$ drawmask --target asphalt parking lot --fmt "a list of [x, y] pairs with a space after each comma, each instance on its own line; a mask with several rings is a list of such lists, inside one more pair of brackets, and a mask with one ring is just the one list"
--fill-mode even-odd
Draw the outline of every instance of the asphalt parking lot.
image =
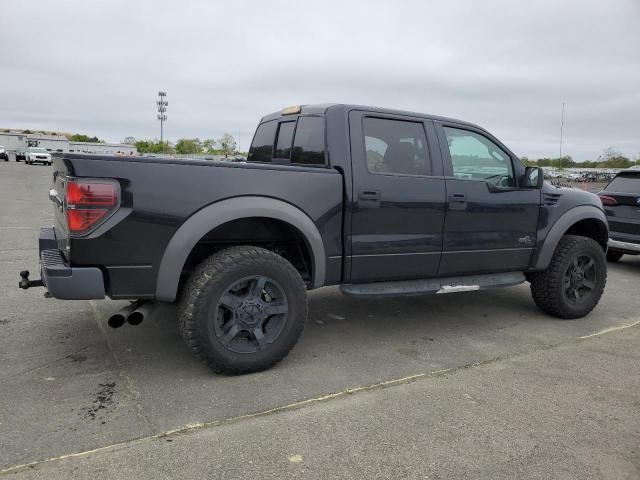
[[47, 195], [52, 169], [44, 166], [10, 162], [0, 166], [0, 477], [15, 478], [302, 478], [640, 478], [640, 297], [640, 257], [626, 257], [618, 264], [610, 266], [608, 284], [600, 305], [585, 320], [563, 321], [543, 315], [532, 303], [527, 284], [507, 289], [415, 298], [368, 301], [344, 297], [333, 287], [310, 293], [310, 317], [301, 342], [282, 363], [267, 372], [237, 377], [215, 375], [193, 358], [179, 336], [172, 306], [164, 306], [138, 327], [107, 328], [106, 317], [125, 303], [106, 300], [67, 302], [43, 298], [43, 289], [18, 290], [18, 272], [25, 268], [37, 273], [37, 236], [39, 225], [51, 224], [51, 207]]

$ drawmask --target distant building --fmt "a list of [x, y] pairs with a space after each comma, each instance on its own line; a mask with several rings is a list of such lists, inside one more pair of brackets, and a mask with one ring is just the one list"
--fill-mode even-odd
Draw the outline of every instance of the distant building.
[[111, 154], [116, 154], [118, 153], [127, 155], [132, 154], [137, 154], [137, 150], [135, 146], [126, 144], [112, 143], [98, 143], [78, 142], [68, 141], [68, 152], [75, 153]]
[[23, 150], [30, 146], [44, 148], [48, 151], [53, 152], [89, 153], [100, 154], [125, 154], [123, 155], [137, 154], [137, 150], [135, 146], [126, 144], [114, 143], [100, 143], [78, 142], [69, 141], [64, 135], [53, 135], [45, 133], [24, 133], [23, 131], [15, 130], [5, 131], [0, 129], [0, 145], [2, 145], [9, 151]]

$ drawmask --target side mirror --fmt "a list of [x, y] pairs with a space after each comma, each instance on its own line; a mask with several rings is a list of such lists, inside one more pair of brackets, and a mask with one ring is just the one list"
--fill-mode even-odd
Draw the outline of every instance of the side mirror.
[[542, 167], [526, 167], [522, 187], [524, 188], [537, 189], [541, 189], [544, 181], [544, 176]]

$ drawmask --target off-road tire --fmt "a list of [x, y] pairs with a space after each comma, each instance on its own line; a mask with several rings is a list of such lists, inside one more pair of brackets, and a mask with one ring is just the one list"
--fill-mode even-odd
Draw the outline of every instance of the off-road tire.
[[[605, 287], [607, 275], [605, 254], [601, 246], [593, 239], [581, 236], [565, 235], [560, 241], [546, 271], [539, 273], [533, 277], [530, 286], [533, 299], [537, 306], [546, 313], [562, 319], [571, 319], [580, 318], [588, 314], [598, 303]], [[587, 255], [593, 259], [596, 268], [595, 285], [591, 292], [582, 305], [572, 305], [565, 296], [563, 289], [563, 281], [565, 274], [573, 260], [582, 255]]]
[[619, 261], [624, 254], [621, 252], [613, 250], [609, 250], [606, 255], [606, 258], [608, 262], [610, 262], [614, 263]]
[[[296, 344], [303, 330], [307, 316], [307, 297], [305, 284], [297, 270], [284, 258], [268, 250], [253, 246], [234, 246], [218, 252], [212, 255], [199, 264], [186, 283], [178, 305], [178, 314], [179, 328], [185, 341], [198, 358], [217, 373], [238, 374], [254, 372], [268, 369], [283, 359]], [[288, 314], [282, 330], [274, 341], [265, 348], [252, 353], [237, 353], [226, 348], [214, 332], [210, 312], [215, 309], [221, 297], [234, 282], [251, 275], [262, 275], [274, 279], [284, 291], [288, 305]]]

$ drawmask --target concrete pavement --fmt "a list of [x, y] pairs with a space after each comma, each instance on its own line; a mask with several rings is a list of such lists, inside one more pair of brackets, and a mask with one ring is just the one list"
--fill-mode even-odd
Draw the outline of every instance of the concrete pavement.
[[[0, 162], [0, 386], [0, 468], [5, 474], [41, 478], [92, 477], [107, 472], [115, 477], [164, 478], [176, 477], [215, 478], [287, 477], [304, 473], [313, 478], [409, 477], [415, 478], [634, 478], [639, 464], [640, 398], [637, 369], [640, 325], [585, 339], [577, 338], [640, 321], [637, 286], [640, 275], [640, 258], [627, 257], [610, 268], [608, 285], [599, 307], [584, 320], [562, 321], [545, 316], [534, 307], [526, 285], [500, 290], [418, 298], [366, 301], [345, 297], [331, 287], [310, 294], [310, 318], [302, 341], [280, 365], [266, 372], [238, 377], [216, 376], [194, 359], [178, 335], [173, 306], [163, 307], [140, 326], [109, 330], [104, 320], [123, 302], [66, 302], [42, 298], [43, 289], [17, 290], [18, 271], [24, 268], [37, 271], [37, 227], [51, 222], [51, 207], [47, 197], [51, 167]], [[339, 391], [417, 375], [418, 380], [344, 395]], [[100, 452], [41, 463], [47, 459], [105, 447]], [[278, 413], [239, 418], [276, 408]], [[302, 409], [286, 407], [312, 398]], [[159, 438], [165, 431], [178, 429], [181, 433]], [[206, 425], [194, 431], [184, 427], [191, 424]], [[338, 392], [337, 396], [318, 401], [313, 400]], [[34, 462], [33, 468], [11, 468]]]

